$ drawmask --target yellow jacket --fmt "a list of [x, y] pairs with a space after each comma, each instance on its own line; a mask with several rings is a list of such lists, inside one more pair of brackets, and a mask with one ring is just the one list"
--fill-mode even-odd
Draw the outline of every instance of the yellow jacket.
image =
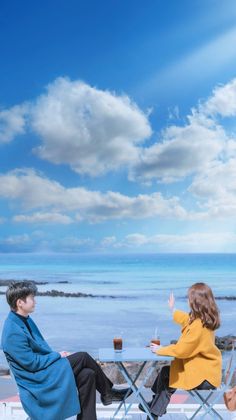
[[200, 319], [195, 320], [189, 325], [189, 315], [182, 311], [176, 310], [173, 315], [173, 320], [182, 326], [182, 333], [177, 343], [172, 345], [161, 347], [156, 353], [160, 355], [172, 356], [176, 358], [171, 362], [169, 386], [175, 388], [179, 388], [187, 390], [192, 389], [196, 387], [206, 380], [216, 387], [220, 386], [221, 380], [221, 376], [222, 362], [221, 353], [215, 345], [215, 336], [213, 331], [203, 326]]

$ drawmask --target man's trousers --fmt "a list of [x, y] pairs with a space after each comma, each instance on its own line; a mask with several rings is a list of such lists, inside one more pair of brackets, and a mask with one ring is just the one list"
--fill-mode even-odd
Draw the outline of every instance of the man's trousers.
[[81, 413], [77, 415], [77, 420], [96, 420], [96, 390], [102, 395], [110, 394], [113, 384], [106, 376], [99, 365], [96, 362], [88, 353], [84, 352], [78, 352], [67, 356], [73, 371], [76, 383], [77, 388], [79, 392], [79, 396], [81, 407]]

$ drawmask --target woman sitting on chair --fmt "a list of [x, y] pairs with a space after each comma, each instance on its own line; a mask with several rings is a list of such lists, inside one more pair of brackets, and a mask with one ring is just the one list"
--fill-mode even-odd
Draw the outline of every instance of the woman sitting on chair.
[[182, 333], [176, 344], [161, 347], [151, 343], [151, 350], [159, 355], [170, 356], [175, 357], [170, 366], [164, 366], [161, 370], [152, 387], [154, 393], [153, 398], [148, 404], [154, 420], [165, 413], [172, 394], [179, 388], [184, 390], [199, 389], [213, 389], [221, 385], [221, 372], [222, 364], [221, 353], [215, 344], [215, 337], [214, 332], [220, 325], [219, 313], [211, 288], [204, 283], [196, 283], [189, 288], [188, 293], [188, 298], [190, 309], [189, 314], [179, 310], [174, 310], [174, 297], [172, 292], [168, 301], [170, 309], [173, 313], [173, 320], [181, 326]]

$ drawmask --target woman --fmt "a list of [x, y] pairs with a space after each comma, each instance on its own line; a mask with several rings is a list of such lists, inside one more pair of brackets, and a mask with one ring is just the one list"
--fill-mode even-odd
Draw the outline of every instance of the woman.
[[189, 314], [179, 310], [174, 310], [174, 297], [171, 293], [169, 300], [169, 306], [173, 313], [173, 318], [176, 323], [181, 325], [182, 333], [177, 343], [167, 346], [161, 347], [151, 343], [151, 350], [159, 355], [170, 356], [175, 357], [170, 366], [163, 367], [153, 385], [152, 390], [154, 394], [152, 401], [148, 403], [150, 407], [154, 419], [158, 419], [158, 416], [162, 416], [165, 412], [171, 396], [177, 388], [188, 390], [196, 388], [201, 389], [213, 389], [221, 385], [221, 353], [215, 345], [215, 337], [214, 332], [220, 325], [219, 313], [211, 288], [204, 283], [196, 283], [189, 288], [188, 293], [188, 297], [190, 309]]

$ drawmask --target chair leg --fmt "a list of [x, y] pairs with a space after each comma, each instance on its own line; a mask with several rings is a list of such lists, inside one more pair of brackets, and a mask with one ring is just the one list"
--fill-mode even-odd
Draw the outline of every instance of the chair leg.
[[201, 418], [203, 418], [208, 414], [213, 414], [213, 418], [219, 418], [220, 420], [224, 420], [223, 419], [217, 411], [213, 408], [213, 404], [210, 404], [208, 401], [212, 395], [213, 393], [214, 392], [210, 392], [207, 396], [206, 398], [202, 397], [200, 393], [196, 390], [194, 391], [189, 391], [190, 395], [194, 397], [194, 398], [200, 405], [199, 407], [190, 419], [190, 420], [194, 419], [199, 412], [203, 409], [205, 410], [205, 412]]

